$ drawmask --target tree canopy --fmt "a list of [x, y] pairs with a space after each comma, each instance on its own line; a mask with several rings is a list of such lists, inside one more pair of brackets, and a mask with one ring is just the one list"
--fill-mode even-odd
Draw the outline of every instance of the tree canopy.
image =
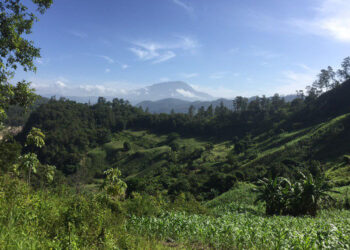
[[[25, 107], [32, 103], [35, 97], [33, 90], [29, 87], [30, 83], [23, 80], [17, 83], [16, 85], [10, 84], [10, 80], [13, 78], [18, 67], [22, 67], [24, 71], [36, 71], [36, 68], [34, 64], [34, 59], [40, 56], [40, 49], [34, 46], [34, 42], [26, 38], [32, 31], [33, 23], [38, 20], [35, 11], [30, 10], [21, 0], [2, 0], [0, 3], [0, 8], [1, 12], [0, 17], [0, 122], [1, 124], [6, 116], [5, 111], [9, 105], [17, 104]], [[52, 4], [52, 0], [31, 0], [39, 13], [43, 14]]]

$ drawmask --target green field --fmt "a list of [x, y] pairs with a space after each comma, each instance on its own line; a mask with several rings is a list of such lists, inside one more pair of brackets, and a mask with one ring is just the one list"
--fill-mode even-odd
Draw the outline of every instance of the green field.
[[[210, 201], [202, 204], [204, 213], [184, 211], [180, 201], [179, 206], [170, 208], [169, 202], [144, 196], [119, 203], [118, 212], [105, 204], [98, 195], [78, 194], [68, 189], [61, 189], [53, 192], [43, 191], [32, 192], [26, 184], [19, 181], [9, 180], [6, 176], [0, 180], [0, 249], [158, 249], [294, 249], [348, 249], [350, 245], [350, 211], [338, 209], [322, 210], [317, 217], [301, 217], [279, 216], [268, 217], [264, 215], [264, 207], [262, 203], [254, 204], [255, 194], [251, 192], [253, 184], [240, 183], [233, 189]], [[337, 198], [342, 199], [348, 187], [338, 188], [343, 194], [338, 194]]]
[[[320, 162], [328, 177], [332, 179], [335, 185], [341, 186], [350, 184], [349, 163], [344, 161], [344, 156], [350, 152], [348, 141], [350, 135], [347, 129], [350, 123], [350, 116], [347, 114], [315, 126], [290, 132], [281, 132], [270, 136], [268, 132], [255, 137], [251, 138], [249, 148], [243, 153], [233, 155], [235, 169], [248, 175], [252, 172], [257, 171], [263, 174], [272, 162], [282, 165], [285, 159], [291, 159], [308, 168], [307, 155], [312, 147], [312, 157]], [[188, 157], [197, 150], [203, 152], [193, 160], [193, 165], [213, 167], [233, 164], [228, 161], [228, 156], [234, 149], [234, 143], [230, 141], [221, 141], [209, 139], [178, 137], [172, 142], [177, 144], [179, 149], [175, 152], [171, 149], [166, 135], [158, 135], [143, 131], [135, 131], [127, 130], [113, 135], [112, 141], [92, 150], [87, 153], [87, 157], [91, 159], [92, 164], [101, 171], [113, 167], [119, 167], [127, 178], [151, 176], [155, 169], [168, 168], [169, 161], [175, 162], [175, 164], [185, 166], [186, 162], [180, 159]], [[122, 148], [125, 141], [131, 145], [131, 149], [126, 151]], [[211, 149], [204, 149], [208, 143], [212, 144]], [[334, 149], [333, 145], [340, 146]]]

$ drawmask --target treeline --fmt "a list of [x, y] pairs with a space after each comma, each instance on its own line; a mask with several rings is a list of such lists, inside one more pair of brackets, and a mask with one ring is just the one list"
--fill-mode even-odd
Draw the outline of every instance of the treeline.
[[[133, 106], [129, 102], [115, 98], [111, 102], [100, 96], [96, 105], [82, 104], [67, 100], [63, 98], [57, 100], [53, 98], [36, 109], [29, 118], [20, 137], [22, 142], [32, 127], [40, 128], [46, 135], [47, 146], [37, 152], [40, 160], [46, 164], [54, 164], [66, 174], [73, 173], [87, 150], [110, 141], [113, 133], [127, 129], [146, 129], [156, 133], [168, 133], [175, 132], [184, 136], [194, 136], [224, 138], [228, 140], [232, 139], [236, 145], [241, 138], [245, 138], [264, 132], [275, 134], [282, 130], [292, 130], [308, 125], [313, 121], [319, 121], [333, 115], [332, 109], [336, 107], [338, 112], [347, 112], [350, 102], [347, 97], [350, 92], [350, 81], [340, 84], [340, 80], [350, 79], [350, 57], [345, 59], [339, 72], [340, 78], [335, 78], [333, 71], [322, 70], [317, 80], [305, 95], [302, 91], [298, 91], [297, 98], [291, 102], [287, 102], [277, 94], [270, 98], [264, 96], [255, 98], [249, 102], [247, 98], [237, 97], [232, 101], [233, 109], [226, 108], [223, 104], [215, 108], [211, 106], [196, 110], [191, 106], [187, 114], [151, 114]], [[324, 94], [320, 93], [329, 90]]]
[[7, 110], [6, 113], [6, 118], [4, 121], [4, 125], [7, 126], [24, 126], [28, 119], [32, 111], [33, 111], [41, 105], [46, 103], [48, 100], [47, 98], [39, 96], [37, 96], [37, 97], [33, 104], [26, 108], [23, 107], [19, 105], [10, 105]]
[[136, 119], [142, 112], [141, 110], [132, 106], [127, 102], [115, 98], [112, 102], [108, 102], [103, 98], [99, 98], [98, 103], [92, 106], [71, 101], [62, 98], [58, 100], [52, 98], [46, 104], [42, 105], [31, 114], [22, 132], [19, 136], [20, 141], [24, 142], [26, 136], [32, 127], [37, 127], [44, 131], [46, 138], [46, 146], [37, 152], [39, 157], [42, 162], [46, 163], [50, 162], [55, 165], [66, 174], [70, 174], [74, 172], [77, 164], [79, 163], [83, 154], [88, 148], [92, 148], [110, 141], [112, 133], [120, 131], [124, 129], [128, 126], [129, 121]]
[[147, 129], [156, 133], [166, 133], [175, 132], [187, 136], [223, 137], [227, 138], [242, 137], [248, 132], [265, 130], [281, 120], [285, 119], [296, 101], [291, 104], [287, 103], [276, 94], [272, 99], [264, 98], [258, 98], [248, 104], [246, 110], [232, 111], [222, 105], [213, 110], [209, 106], [207, 110], [202, 109], [195, 113], [181, 114], [149, 114], [138, 108], [132, 106], [126, 101], [118, 99], [108, 102], [102, 96], [95, 105], [82, 104], [64, 99], [52, 99], [35, 110], [30, 116], [19, 138], [23, 143], [25, 137], [32, 127], [40, 128], [46, 135], [46, 146], [37, 152], [41, 161], [47, 164], [54, 164], [67, 174], [74, 172], [75, 166], [80, 162], [82, 154], [89, 149], [110, 141], [113, 133], [127, 129]]

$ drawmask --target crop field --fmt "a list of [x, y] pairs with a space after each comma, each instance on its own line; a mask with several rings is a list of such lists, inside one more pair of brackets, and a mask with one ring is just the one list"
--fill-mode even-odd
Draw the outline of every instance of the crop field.
[[190, 215], [183, 213], [166, 213], [159, 217], [132, 217], [128, 222], [127, 227], [128, 231], [140, 235], [154, 237], [165, 241], [169, 239], [190, 245], [195, 245], [199, 243], [202, 245], [219, 249], [321, 249], [348, 249], [350, 246], [350, 211], [324, 211], [316, 218], [304, 217], [306, 218], [284, 216], [266, 217], [247, 212], [242, 213], [236, 212], [228, 212], [222, 216], [216, 217], [197, 215]]
[[[343, 249], [350, 248], [350, 210], [322, 210], [317, 217], [274, 216], [270, 217], [264, 215], [264, 209], [261, 203], [254, 205], [255, 194], [251, 192], [252, 185], [242, 183], [236, 188], [207, 203], [206, 206], [212, 210], [210, 215], [189, 214], [184, 212], [166, 212], [158, 217], [138, 217], [134, 216], [126, 223], [127, 231], [135, 234], [157, 239], [161, 241], [173, 241], [182, 246], [192, 247], [201, 246], [205, 248], [224, 249]], [[346, 192], [347, 188], [342, 188], [337, 191]]]

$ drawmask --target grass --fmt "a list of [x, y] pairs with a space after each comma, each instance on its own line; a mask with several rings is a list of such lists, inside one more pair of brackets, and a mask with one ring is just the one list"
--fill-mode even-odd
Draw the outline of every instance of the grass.
[[125, 219], [101, 203], [97, 196], [82, 194], [77, 194], [68, 188], [64, 187], [54, 191], [46, 190], [33, 190], [24, 182], [9, 176], [0, 176], [0, 249], [21, 249], [25, 250], [36, 249], [171, 249], [171, 246], [164, 241], [160, 241], [152, 237], [146, 237], [139, 235], [135, 235], [125, 229]]
[[253, 184], [240, 183], [233, 189], [210, 201], [205, 204], [213, 212], [212, 215], [206, 215], [190, 214], [182, 212], [164, 212], [161, 216], [155, 217], [139, 217], [133, 216], [126, 224], [127, 230], [137, 235], [141, 235], [145, 237], [154, 237], [161, 241], [169, 239], [187, 246], [194, 246], [199, 245], [205, 248], [224, 249], [318, 249], [322, 248], [337, 249], [346, 249], [350, 247], [350, 210], [322, 210], [317, 217], [302, 217], [280, 216], [266, 217], [263, 212], [263, 208], [261, 204], [254, 205], [255, 195], [251, 191]]
[[[145, 216], [138, 216], [131, 214], [127, 216], [122, 216], [121, 212], [112, 210], [101, 202], [98, 195], [86, 194], [77, 194], [65, 187], [53, 191], [47, 190], [31, 190], [26, 183], [8, 176], [0, 177], [0, 249], [155, 249], [308, 249], [348, 249], [350, 245], [350, 210], [344, 210], [334, 209], [321, 211], [317, 217], [301, 217], [279, 216], [268, 217], [264, 215], [262, 203], [254, 204], [255, 196], [252, 192], [253, 184], [245, 183], [239, 183], [231, 190], [204, 204], [210, 210], [204, 214], [194, 211], [190, 213], [176, 210], [167, 211], [163, 206], [160, 214]], [[335, 194], [338, 199], [342, 198], [347, 191], [349, 187], [336, 188], [341, 194]], [[131, 201], [120, 202], [120, 206]], [[149, 209], [159, 209], [154, 206]]]
[[[313, 148], [315, 156], [328, 168], [327, 175], [338, 185], [346, 185], [350, 183], [349, 165], [343, 165], [344, 154], [350, 153], [350, 145], [347, 145], [350, 138], [347, 128], [349, 123], [350, 115], [346, 114], [315, 126], [299, 130], [284, 132], [284, 131], [271, 137], [267, 132], [252, 139], [252, 144], [249, 150], [257, 153], [252, 157], [247, 157], [243, 154], [237, 157], [239, 162], [240, 170], [252, 168], [253, 169], [257, 166], [269, 166], [271, 162], [278, 162], [282, 159], [287, 158], [291, 158], [302, 163], [306, 161], [306, 153], [305, 144]], [[150, 133], [146, 131], [133, 131], [127, 130], [122, 132], [114, 134], [112, 141], [90, 151], [88, 155], [92, 160], [92, 164], [103, 170], [113, 167], [119, 167], [128, 177], [137, 176], [145, 176], [153, 170], [166, 164], [165, 160], [169, 160], [167, 155], [171, 152], [167, 139], [167, 135], [158, 135]], [[226, 163], [228, 153], [235, 147], [231, 141], [213, 141], [194, 138], [185, 138], [181, 137], [175, 140], [183, 152], [183, 158], [196, 150], [204, 150], [207, 143], [213, 143], [213, 148], [209, 151], [205, 151], [202, 156], [193, 162], [198, 166], [218, 166]], [[122, 149], [125, 141], [131, 144], [131, 150], [126, 152]], [[332, 144], [338, 145], [344, 151], [340, 152]], [[333, 141], [329, 141], [329, 138], [338, 138]]]
[[159, 217], [132, 217], [128, 223], [127, 227], [129, 231], [139, 235], [151, 237], [156, 237], [161, 240], [170, 238], [178, 242], [183, 242], [187, 244], [195, 244], [199, 242], [203, 245], [218, 249], [315, 249], [323, 248], [338, 249], [347, 249], [350, 245], [350, 211], [326, 211], [316, 218], [274, 217], [265, 217], [248, 213], [228, 213], [218, 217], [214, 217], [195, 215], [190, 215], [183, 213], [166, 213]]
[[[103, 170], [113, 167], [118, 167], [126, 174], [128, 178], [138, 176], [144, 176], [150, 171], [167, 163], [168, 155], [171, 151], [171, 149], [167, 144], [167, 135], [158, 135], [146, 132], [147, 131], [133, 131], [127, 130], [122, 132], [114, 134], [112, 141], [89, 151], [87, 155], [91, 160], [92, 164], [99, 166]], [[174, 141], [179, 144], [180, 147], [184, 147], [187, 153], [193, 152], [197, 149], [204, 149], [204, 144], [207, 142], [200, 141], [193, 138], [179, 138]], [[124, 142], [128, 142], [131, 146], [131, 150], [127, 151], [124, 151], [123, 146]]]
[[[346, 114], [333, 119], [327, 122], [322, 123], [312, 127], [300, 130], [289, 132], [283, 132], [272, 137], [262, 140], [260, 136], [253, 139], [253, 149], [258, 152], [257, 158], [250, 160], [244, 159], [241, 166], [243, 168], [249, 168], [256, 165], [267, 164], [273, 161], [278, 162], [278, 158], [281, 158], [281, 156], [294, 158], [301, 162], [305, 161], [306, 147], [301, 145], [309, 145], [313, 150], [314, 158], [319, 160], [325, 165], [332, 166], [339, 165], [343, 160], [344, 154], [350, 152], [350, 145], [348, 145], [348, 139], [350, 139], [350, 135], [347, 129], [346, 129], [349, 125], [350, 114]], [[327, 172], [328, 176], [335, 180], [338, 185], [347, 185], [349, 182], [349, 178], [348, 167], [346, 166], [336, 172], [334, 168], [332, 168]]]

